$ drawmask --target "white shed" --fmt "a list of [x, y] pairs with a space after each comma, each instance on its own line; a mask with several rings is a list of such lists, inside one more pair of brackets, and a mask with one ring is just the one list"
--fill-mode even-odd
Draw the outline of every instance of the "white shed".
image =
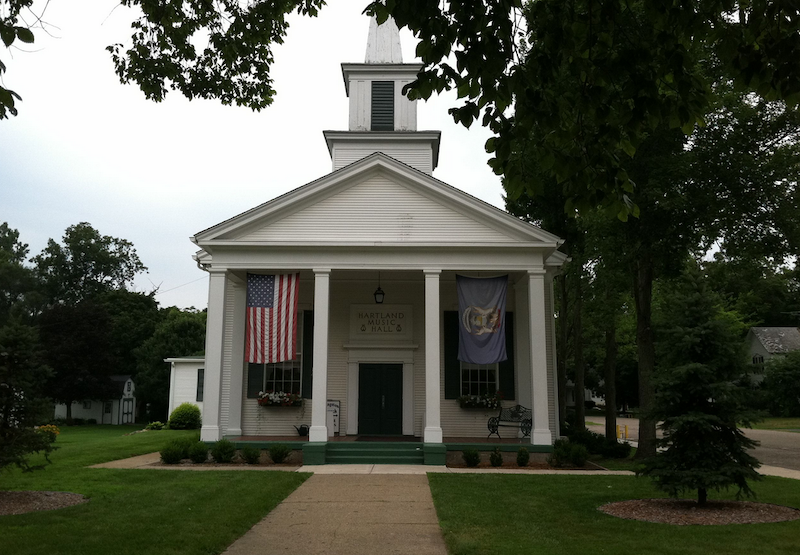
[[[130, 375], [116, 375], [109, 377], [115, 385], [118, 396], [108, 399], [86, 399], [72, 402], [72, 419], [94, 420], [97, 424], [110, 424], [114, 425], [125, 424], [135, 423], [136, 409], [135, 385]], [[55, 404], [54, 419], [64, 419], [67, 415], [66, 404]]]
[[164, 361], [170, 364], [170, 381], [168, 415], [170, 415], [177, 406], [188, 402], [198, 406], [202, 416], [203, 410], [203, 401], [205, 356], [188, 356], [186, 357], [168, 358]]

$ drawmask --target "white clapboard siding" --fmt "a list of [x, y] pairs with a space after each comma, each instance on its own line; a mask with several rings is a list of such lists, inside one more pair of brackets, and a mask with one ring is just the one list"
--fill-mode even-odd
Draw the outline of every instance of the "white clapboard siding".
[[245, 241], [318, 241], [322, 238], [326, 241], [439, 242], [444, 237], [476, 243], [515, 242], [511, 238], [494, 229], [396, 183], [384, 176], [375, 176], [333, 196], [250, 233], [239, 239]]
[[433, 151], [430, 145], [423, 144], [417, 145], [387, 145], [383, 146], [351, 144], [335, 146], [332, 157], [332, 172], [340, 169], [366, 157], [376, 152], [382, 152], [388, 156], [422, 172], [431, 175], [433, 170]]
[[196, 402], [197, 394], [197, 381], [198, 367], [202, 367], [202, 363], [194, 364], [184, 364], [176, 363], [175, 374], [175, 382], [172, 386], [174, 393], [174, 405], [173, 409], [183, 403], [191, 403], [196, 405], [200, 408], [202, 414], [202, 403]]

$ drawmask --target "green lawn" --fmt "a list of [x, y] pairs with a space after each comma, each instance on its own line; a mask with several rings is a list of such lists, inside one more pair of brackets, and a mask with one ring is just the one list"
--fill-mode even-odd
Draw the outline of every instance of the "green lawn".
[[753, 425], [753, 429], [785, 430], [790, 431], [800, 431], [800, 418], [794, 417], [767, 417], [762, 421]]
[[[562, 476], [479, 474], [428, 474], [437, 512], [450, 555], [497, 555], [520, 554], [553, 555], [593, 554], [702, 555], [716, 554], [735, 555], [787, 555], [797, 553], [800, 521], [768, 524], [713, 526], [676, 526], [619, 519], [600, 512], [596, 508], [608, 502], [637, 498], [662, 497], [652, 487], [648, 479], [619, 476]], [[754, 484], [759, 501], [800, 507], [800, 481], [767, 477], [764, 482]]]
[[190, 471], [89, 469], [88, 465], [156, 451], [173, 438], [198, 433], [175, 431], [154, 431], [127, 436], [122, 435], [137, 428], [114, 426], [65, 427], [55, 444], [61, 448], [50, 457], [54, 462], [43, 471], [26, 474], [14, 470], [0, 474], [0, 489], [68, 491], [89, 496], [90, 502], [65, 509], [0, 517], [0, 552], [18, 555], [50, 553], [83, 555], [162, 554], [179, 555], [219, 553], [261, 519], [310, 475], [290, 472]]

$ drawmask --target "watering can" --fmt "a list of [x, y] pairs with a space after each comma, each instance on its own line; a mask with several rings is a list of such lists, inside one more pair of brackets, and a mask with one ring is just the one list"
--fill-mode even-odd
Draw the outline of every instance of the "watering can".
[[299, 436], [307, 436], [309, 433], [309, 426], [304, 424], [299, 426], [294, 426], [297, 431]]

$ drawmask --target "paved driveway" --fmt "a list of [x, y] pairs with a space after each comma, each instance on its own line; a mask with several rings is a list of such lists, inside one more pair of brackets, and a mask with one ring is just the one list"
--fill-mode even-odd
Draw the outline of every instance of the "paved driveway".
[[[745, 434], [752, 439], [759, 441], [760, 445], [754, 451], [755, 456], [762, 464], [772, 466], [800, 471], [800, 433], [792, 432], [768, 430], [754, 430], [744, 429]], [[616, 421], [622, 430], [626, 424], [628, 428], [628, 438], [632, 441], [638, 441], [639, 424], [637, 419], [620, 418]], [[587, 416], [587, 423], [593, 423], [597, 425], [586, 425], [590, 430], [604, 435], [605, 418], [601, 416]]]

